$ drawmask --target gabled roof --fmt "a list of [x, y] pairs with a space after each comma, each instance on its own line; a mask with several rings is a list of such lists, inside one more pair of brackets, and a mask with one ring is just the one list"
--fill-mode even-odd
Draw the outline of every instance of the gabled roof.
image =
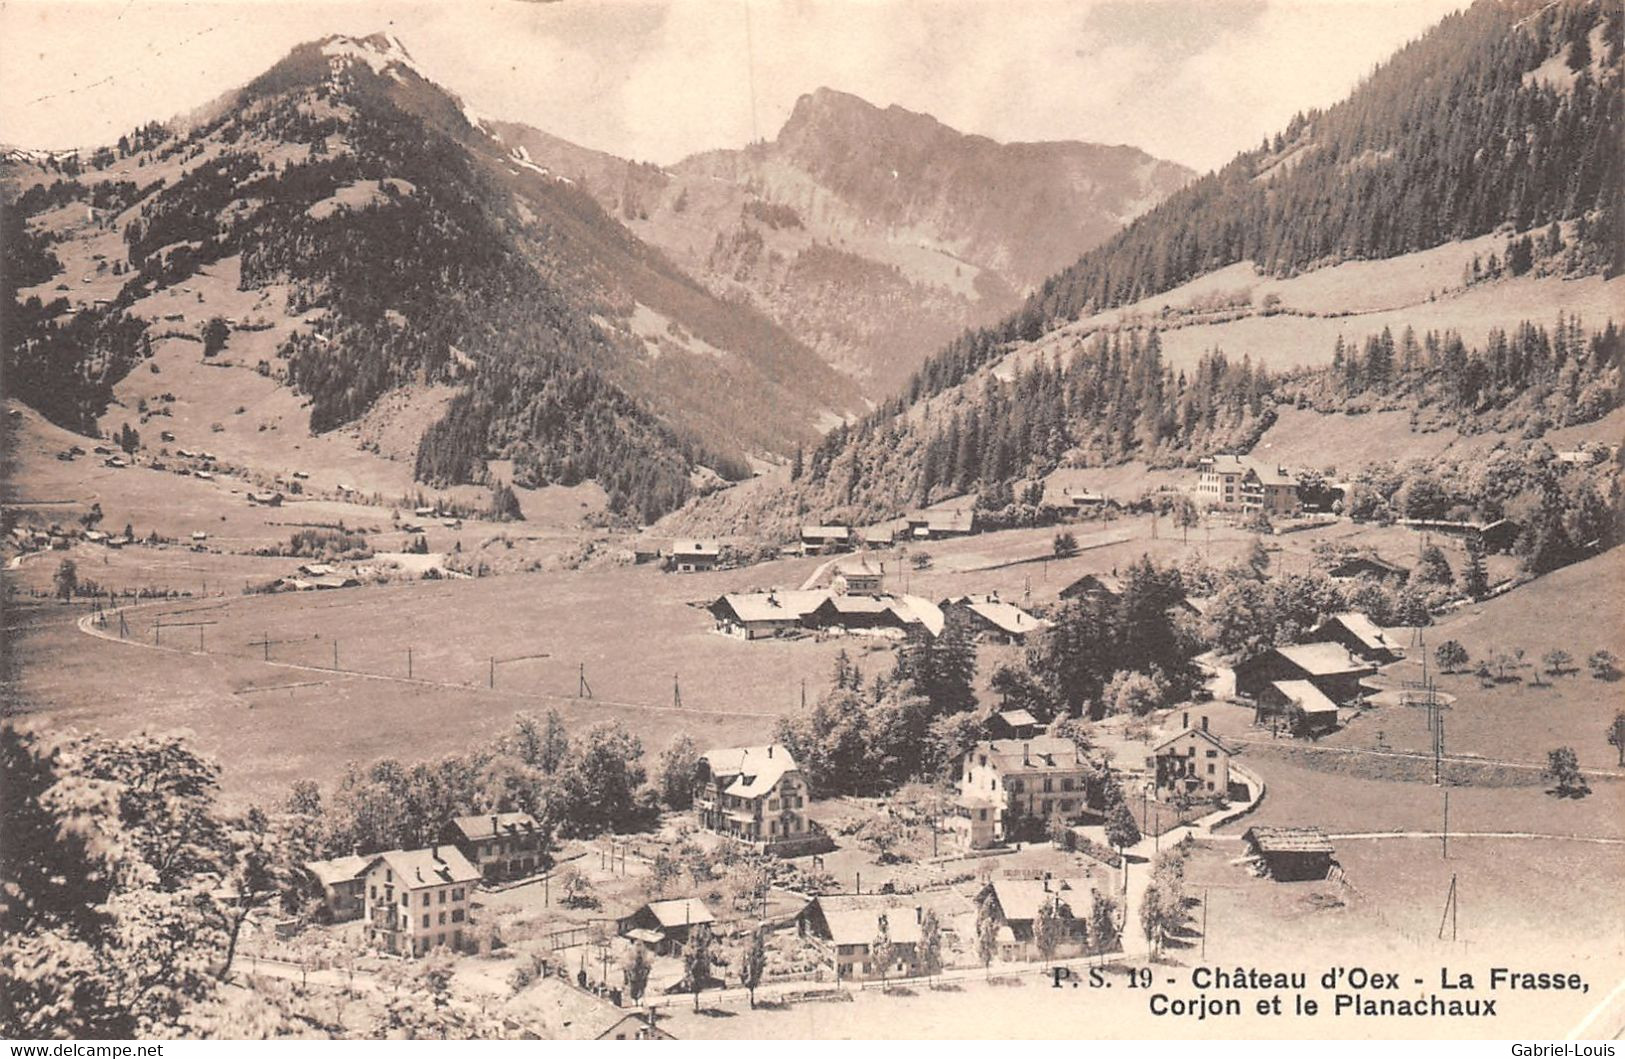
[[996, 716], [1005, 724], [1011, 727], [1033, 726], [1038, 724], [1037, 720], [1027, 709], [1018, 709], [998, 712]]
[[1218, 473], [1228, 473], [1241, 474], [1246, 472], [1249, 468], [1247, 460], [1242, 455], [1231, 453], [1215, 453], [1203, 458], [1200, 463], [1206, 465]]
[[525, 1024], [532, 1024], [537, 1032], [551, 1040], [588, 1040], [603, 1039], [619, 1029], [630, 1037], [640, 1031], [664, 1039], [671, 1039], [671, 1034], [661, 1027], [649, 1032], [646, 1014], [617, 1007], [607, 999], [577, 988], [569, 981], [550, 975], [538, 978], [504, 1004], [502, 1010]]
[[1343, 645], [1332, 643], [1312, 643], [1275, 648], [1275, 652], [1287, 659], [1312, 676], [1326, 676], [1357, 673], [1371, 673], [1375, 668], [1354, 656]]
[[976, 516], [975, 507], [968, 502], [960, 506], [912, 512], [906, 517], [906, 521], [912, 525], [922, 524], [932, 531], [969, 533], [973, 529]]
[[1282, 467], [1276, 464], [1262, 463], [1255, 461], [1250, 461], [1253, 469], [1261, 484], [1268, 486], [1297, 486], [1297, 479]]
[[503, 813], [461, 816], [453, 819], [452, 826], [468, 841], [480, 841], [510, 835], [535, 833], [539, 828], [531, 814], [520, 812]]
[[1335, 577], [1335, 571], [1358, 565], [1368, 565], [1395, 575], [1408, 575], [1409, 571], [1406, 567], [1390, 562], [1374, 554], [1362, 553], [1345, 556], [1334, 563], [1329, 567]]
[[1043, 905], [1057, 898], [1075, 917], [1083, 910], [1072, 906], [1090, 892], [1086, 880], [1068, 880], [1064, 879], [1038, 880], [996, 879], [988, 883], [1007, 922], [1020, 922], [1036, 920]]
[[1060, 593], [1061, 598], [1071, 598], [1081, 595], [1095, 593], [1102, 593], [1115, 597], [1120, 597], [1124, 589], [1123, 581], [1116, 576], [1089, 573], [1081, 576], [1063, 588]]
[[1153, 749], [1154, 754], [1159, 753], [1165, 748], [1189, 735], [1195, 735], [1211, 743], [1218, 749], [1230, 753], [1229, 748], [1216, 736], [1204, 729], [1189, 727], [1155, 745]]
[[764, 796], [772, 790], [786, 773], [799, 771], [799, 766], [790, 751], [781, 744], [708, 750], [700, 757], [725, 793], [736, 797], [753, 798]]
[[830, 940], [839, 945], [872, 945], [878, 933], [880, 916], [884, 915], [887, 920], [888, 935], [893, 943], [916, 944], [922, 939], [916, 909], [896, 902], [895, 897], [855, 896], [822, 896], [812, 902], [817, 905], [830, 932]]
[[838, 525], [807, 525], [802, 527], [801, 532], [802, 537], [814, 537], [827, 539], [844, 540], [848, 539], [852, 532], [850, 527]]
[[646, 907], [664, 930], [714, 922], [714, 918], [703, 902], [695, 898], [682, 898], [651, 902]]
[[1023, 635], [1048, 627], [1050, 623], [1034, 616], [1021, 608], [993, 597], [968, 596], [949, 600], [946, 605], [962, 607], [1007, 633], [1014, 635]]
[[353, 855], [321, 860], [315, 860], [305, 863], [304, 867], [324, 887], [355, 880], [365, 872], [372, 862], [373, 858]]
[[1243, 835], [1244, 841], [1253, 844], [1261, 853], [1333, 853], [1335, 848], [1321, 829], [1309, 827], [1296, 828], [1259, 826], [1251, 828]]
[[1396, 651], [1396, 647], [1386, 636], [1382, 629], [1363, 613], [1357, 612], [1343, 612], [1332, 616], [1320, 625], [1321, 629], [1334, 622], [1339, 624], [1371, 651]]
[[369, 871], [381, 862], [392, 870], [403, 887], [409, 890], [452, 883], [478, 881], [480, 872], [452, 844], [439, 844], [430, 848], [409, 851], [394, 850], [376, 854], [368, 865]]
[[714, 541], [686, 540], [675, 540], [672, 546], [674, 556], [720, 556], [720, 545]]
[[725, 594], [712, 605], [712, 611], [722, 608], [730, 611], [741, 621], [799, 620], [812, 612], [831, 595], [827, 590], [795, 590], [733, 594]]
[[1048, 770], [1070, 770], [1078, 768], [1082, 762], [1082, 756], [1077, 747], [1070, 739], [1055, 736], [1043, 735], [1025, 739], [1016, 738], [983, 741], [973, 747], [969, 753], [987, 753], [991, 764], [1006, 772], [1040, 772]]
[[1339, 712], [1336, 703], [1327, 697], [1312, 682], [1299, 680], [1272, 682], [1274, 688], [1290, 702], [1296, 703], [1306, 714], [1317, 715], [1330, 714], [1334, 716]]
[[941, 635], [944, 627], [944, 616], [940, 607], [925, 598], [912, 595], [892, 596], [894, 611], [907, 623], [919, 623], [933, 636]]

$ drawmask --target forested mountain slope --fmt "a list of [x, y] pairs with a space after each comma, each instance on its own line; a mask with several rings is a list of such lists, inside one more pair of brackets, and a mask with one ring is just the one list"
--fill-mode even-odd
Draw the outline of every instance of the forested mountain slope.
[[[418, 446], [417, 475], [431, 485], [478, 480], [489, 457], [509, 458], [524, 485], [597, 479], [621, 512], [649, 518], [686, 500], [701, 464], [736, 478], [748, 473], [747, 456], [786, 453], [818, 437], [818, 428], [861, 407], [855, 388], [789, 334], [753, 309], [720, 301], [621, 225], [571, 182], [548, 174], [493, 136], [485, 122], [418, 73], [398, 41], [332, 38], [301, 46], [184, 133], [151, 125], [89, 159], [11, 161], [14, 207], [7, 210], [7, 282], [18, 326], [7, 330], [8, 376], [18, 394], [64, 425], [85, 429], [105, 407], [113, 384], [147, 355], [160, 326], [154, 296], [181, 289], [200, 269], [225, 260], [240, 264], [240, 289], [275, 293], [279, 345], [264, 367], [310, 398], [310, 430], [320, 432], [354, 420], [389, 390], [452, 383], [459, 392]], [[94, 300], [61, 298], [63, 257], [98, 270], [84, 282], [112, 295]]]
[[[1062, 466], [1085, 467], [1137, 459], [1164, 465], [1190, 462], [1209, 450], [1250, 448], [1283, 401], [1336, 412], [1386, 407], [1414, 409], [1413, 430], [1450, 422], [1469, 430], [1531, 431], [1596, 419], [1620, 400], [1619, 339], [1605, 313], [1577, 321], [1570, 294], [1585, 292], [1587, 305], [1618, 305], [1620, 86], [1620, 11], [1593, 0], [1541, 4], [1482, 0], [1400, 51], [1339, 105], [1295, 118], [1281, 134], [1182, 190], [1050, 280], [1020, 310], [995, 327], [966, 333], [929, 359], [900, 398], [831, 435], [803, 461], [801, 475], [777, 492], [757, 488], [735, 506], [723, 495], [693, 507], [691, 526], [783, 528], [806, 512], [865, 521], [969, 491], [994, 508], [1006, 506], [1020, 485]], [[1264, 325], [1313, 322], [1316, 327], [1278, 327], [1256, 359], [1245, 331], [1198, 355], [1189, 351], [1213, 323], [1237, 319]], [[1391, 311], [1375, 314], [1370, 289], [1387, 284], [1401, 291]], [[1424, 291], [1397, 273], [1420, 267], [1441, 278]], [[1269, 280], [1314, 310], [1251, 291]], [[1175, 365], [1164, 356], [1164, 340], [1177, 332], [1188, 352]], [[1440, 257], [1465, 263], [1445, 274]]]

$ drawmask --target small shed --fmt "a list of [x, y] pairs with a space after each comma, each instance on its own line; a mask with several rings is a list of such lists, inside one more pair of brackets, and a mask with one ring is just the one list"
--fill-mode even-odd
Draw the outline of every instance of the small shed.
[[714, 918], [703, 902], [695, 897], [649, 902], [618, 922], [618, 933], [652, 948], [658, 953], [666, 955], [677, 953], [687, 944], [692, 928], [700, 925], [713, 923]]
[[1332, 843], [1321, 829], [1310, 827], [1277, 827], [1255, 826], [1243, 834], [1243, 842], [1263, 873], [1279, 882], [1325, 879], [1334, 865]]

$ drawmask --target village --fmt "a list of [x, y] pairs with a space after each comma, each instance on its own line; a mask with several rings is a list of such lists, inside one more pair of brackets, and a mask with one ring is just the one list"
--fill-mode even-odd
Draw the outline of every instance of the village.
[[[1326, 766], [1353, 745], [1409, 782], [1464, 784], [1457, 813], [1495, 816], [1507, 793], [1473, 807], [1475, 765], [1445, 741], [1464, 677], [1505, 659], [1506, 649], [1474, 646], [1471, 664], [1441, 650], [1451, 634], [1397, 619], [1396, 601], [1421, 583], [1435, 622], [1531, 589], [1509, 552], [1520, 530], [1513, 522], [1441, 517], [1373, 523], [1344, 510], [1350, 484], [1227, 453], [1119, 493], [1085, 470], [1056, 475], [1036, 526], [987, 524], [970, 496], [868, 527], [808, 523], [793, 544], [768, 550], [743, 541], [634, 538], [618, 568], [669, 599], [641, 637], [661, 660], [605, 670], [571, 640], [619, 627], [611, 594], [605, 618], [518, 606], [548, 623], [552, 652], [527, 647], [534, 620], [465, 661], [397, 637], [375, 620], [337, 625], [297, 609], [294, 597], [313, 591], [420, 625], [457, 592], [521, 591], [532, 579], [465, 561], [467, 535], [498, 530], [467, 506], [439, 499], [382, 505], [351, 490], [312, 494], [301, 471], [261, 484], [188, 450], [211, 477], [190, 480], [237, 505], [226, 533], [165, 523], [163, 531], [111, 533], [96, 523], [16, 525], [11, 566], [36, 580], [65, 552], [83, 571], [131, 560], [160, 571], [175, 553], [206, 562], [224, 589], [229, 571], [254, 569], [236, 598], [154, 589], [92, 596], [77, 629], [97, 639], [293, 673], [280, 680], [245, 676], [234, 694], [252, 709], [262, 696], [319, 710], [324, 688], [398, 688], [419, 710], [486, 697], [530, 706], [508, 671], [571, 686], [566, 715], [668, 720], [717, 717], [738, 741], [698, 753], [685, 797], [665, 796], [659, 819], [632, 832], [561, 838], [555, 821], [509, 809], [440, 819], [429, 844], [303, 861], [286, 895], [248, 913], [240, 955], [257, 979], [356, 996], [359, 1011], [432, 966], [451, 969], [450, 991], [518, 1036], [636, 1038], [709, 1035], [726, 1012], [742, 1032], [770, 1032], [774, 1017], [845, 1001], [931, 1011], [946, 990], [1037, 988], [1057, 969], [1097, 966], [1113, 973], [1208, 952], [1207, 887], [1238, 888], [1289, 908], [1363, 906], [1346, 864], [1363, 864], [1367, 828], [1317, 806]], [[1081, 721], [1031, 706], [996, 679], [1080, 613], [1115, 614], [1141, 592], [1149, 570], [1256, 565], [1323, 579], [1345, 603], [1279, 643], [1203, 644], [1182, 698], [1147, 690], [1143, 704]], [[765, 678], [799, 685], [803, 709], [844, 654], [871, 665], [933, 643], [966, 645], [978, 661], [976, 725], [943, 771], [885, 796], [818, 791], [766, 713], [724, 711]], [[239, 519], [284, 520], [320, 506], [343, 550], [260, 545]], [[1207, 637], [1223, 585], [1197, 577], [1167, 603], [1166, 629]], [[1254, 933], [1213, 938], [1214, 950], [1238, 956], [1261, 944]], [[1588, 443], [1561, 461], [1584, 469], [1607, 451]], [[1577, 667], [1605, 665], [1610, 653], [1574, 644]], [[726, 659], [728, 685], [712, 686], [701, 658]], [[399, 701], [369, 694], [362, 711], [397, 711]], [[659, 674], [680, 672], [660, 704]], [[398, 664], [384, 643], [408, 645]], [[772, 660], [754, 677], [750, 655]]]

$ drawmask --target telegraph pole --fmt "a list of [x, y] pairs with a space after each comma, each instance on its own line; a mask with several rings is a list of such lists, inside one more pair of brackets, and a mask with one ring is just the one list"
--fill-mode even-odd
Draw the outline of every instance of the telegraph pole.
[[409, 646], [406, 650], [407, 672], [408, 680], [412, 679], [413, 673], [412, 648]]

